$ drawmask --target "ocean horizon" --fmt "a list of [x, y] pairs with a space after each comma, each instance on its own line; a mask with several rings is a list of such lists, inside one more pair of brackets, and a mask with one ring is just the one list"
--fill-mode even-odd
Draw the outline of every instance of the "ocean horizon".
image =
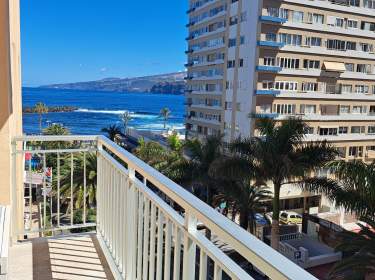
[[[48, 113], [43, 116], [43, 127], [56, 123], [62, 124], [70, 130], [72, 134], [87, 135], [93, 135], [102, 134], [101, 129], [114, 124], [121, 125], [120, 115], [128, 110], [133, 118], [128, 126], [140, 130], [163, 131], [163, 120], [159, 115], [161, 109], [167, 106], [172, 113], [167, 123], [167, 127], [178, 131], [184, 134], [184, 95], [149, 93], [112, 92], [96, 91], [86, 91], [22, 87], [23, 107], [33, 107], [37, 102], [42, 102], [51, 107], [56, 106], [70, 106], [78, 109], [71, 112], [54, 112]], [[23, 130], [25, 134], [39, 134], [39, 125], [38, 114], [28, 114], [23, 114]]]

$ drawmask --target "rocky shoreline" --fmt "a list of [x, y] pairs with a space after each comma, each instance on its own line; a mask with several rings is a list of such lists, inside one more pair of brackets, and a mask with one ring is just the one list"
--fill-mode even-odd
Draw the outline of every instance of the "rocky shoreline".
[[[71, 112], [75, 111], [79, 109], [78, 107], [68, 106], [49, 106], [51, 107], [46, 107], [48, 108], [48, 112]], [[27, 114], [27, 113], [31, 114], [33, 113], [37, 113], [36, 108], [34, 107], [24, 107], [22, 112]]]

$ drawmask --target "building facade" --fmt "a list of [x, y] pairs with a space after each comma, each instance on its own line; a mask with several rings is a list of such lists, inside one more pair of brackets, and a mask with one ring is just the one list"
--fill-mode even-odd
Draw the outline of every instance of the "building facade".
[[338, 147], [342, 157], [348, 159], [361, 159], [368, 161], [375, 159], [375, 0], [190, 0], [189, 23], [187, 76], [186, 107], [186, 125], [188, 137], [201, 137], [220, 133], [225, 135], [225, 141], [229, 142], [238, 137], [246, 137], [256, 134], [249, 114], [253, 113], [264, 114], [280, 120], [289, 116], [299, 116], [309, 124], [306, 140], [326, 139]]

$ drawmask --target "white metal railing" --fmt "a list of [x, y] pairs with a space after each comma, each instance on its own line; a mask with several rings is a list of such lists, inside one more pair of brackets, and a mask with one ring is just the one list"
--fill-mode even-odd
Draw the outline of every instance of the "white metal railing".
[[[13, 227], [12, 232], [13, 236], [25, 236], [32, 237], [36, 235], [42, 236], [51, 235], [56, 231], [60, 231], [93, 227], [95, 222], [87, 222], [87, 200], [83, 198], [82, 205], [78, 208], [73, 204], [78, 182], [83, 189], [82, 197], [87, 197], [87, 188], [86, 155], [91, 154], [96, 154], [97, 146], [97, 136], [26, 136], [13, 139], [13, 167], [14, 177], [23, 174], [23, 186], [19, 186], [20, 190], [16, 190], [17, 186], [13, 186], [13, 197], [12, 206], [18, 211], [13, 211], [13, 220], [24, 218], [24, 223], [12, 223]], [[84, 169], [77, 175], [76, 165], [75, 161], [80, 158]], [[61, 170], [63, 162], [66, 168], [64, 178]], [[82, 218], [76, 219], [77, 211], [81, 211]], [[65, 185], [60, 185], [64, 181]], [[80, 182], [75, 181], [79, 178]]]
[[[180, 279], [185, 280], [202, 279], [253, 279], [245, 270], [211, 241], [206, 238], [204, 232], [197, 230], [197, 222], [202, 223], [211, 230], [212, 235], [245, 259], [260, 271], [272, 279], [317, 279], [219, 213], [199, 199], [105, 137], [98, 136], [84, 139], [96, 145], [97, 163], [97, 207], [96, 222], [98, 239], [117, 279]], [[17, 138], [18, 141], [71, 141], [80, 140], [78, 136], [58, 137], [48, 137], [40, 136], [32, 139], [28, 137]]]

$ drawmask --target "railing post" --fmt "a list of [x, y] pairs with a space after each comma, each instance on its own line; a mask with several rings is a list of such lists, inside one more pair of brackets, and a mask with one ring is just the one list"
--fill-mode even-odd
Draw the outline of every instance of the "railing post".
[[13, 243], [17, 242], [18, 238], [17, 234], [19, 231], [18, 227], [19, 223], [18, 217], [20, 216], [18, 212], [19, 212], [18, 200], [17, 195], [17, 155], [16, 151], [17, 147], [17, 142], [13, 140], [11, 143], [12, 155], [12, 178], [11, 201], [11, 209], [12, 217], [11, 226], [12, 224], [11, 231], [11, 242]]
[[129, 183], [127, 195], [130, 197], [126, 200], [129, 204], [128, 210], [130, 212], [128, 216], [130, 220], [127, 222], [129, 226], [129, 232], [128, 239], [129, 249], [128, 255], [129, 259], [127, 262], [128, 266], [127, 267], [127, 275], [129, 279], [136, 279], [136, 272], [137, 250], [137, 230], [138, 224], [137, 220], [138, 206], [138, 202], [136, 190], [135, 185], [135, 169], [128, 167], [129, 176], [128, 181]]
[[103, 151], [103, 147], [102, 142], [101, 144], [99, 140], [97, 140], [97, 187], [96, 200], [97, 204], [96, 223], [97, 228], [96, 226], [97, 233], [101, 233], [102, 227], [101, 222], [102, 224], [102, 216], [101, 218], [102, 212], [102, 208], [101, 210], [102, 205], [102, 201], [103, 197], [102, 198], [103, 187], [103, 183], [102, 179], [103, 173], [102, 167], [103, 169], [102, 163], [101, 152]]
[[196, 245], [193, 241], [189, 236], [189, 233], [198, 231], [197, 230], [197, 219], [189, 213], [187, 211], [185, 214], [184, 237], [184, 242], [183, 265], [183, 275], [182, 279], [185, 280], [194, 280], [195, 278], [196, 249]]

